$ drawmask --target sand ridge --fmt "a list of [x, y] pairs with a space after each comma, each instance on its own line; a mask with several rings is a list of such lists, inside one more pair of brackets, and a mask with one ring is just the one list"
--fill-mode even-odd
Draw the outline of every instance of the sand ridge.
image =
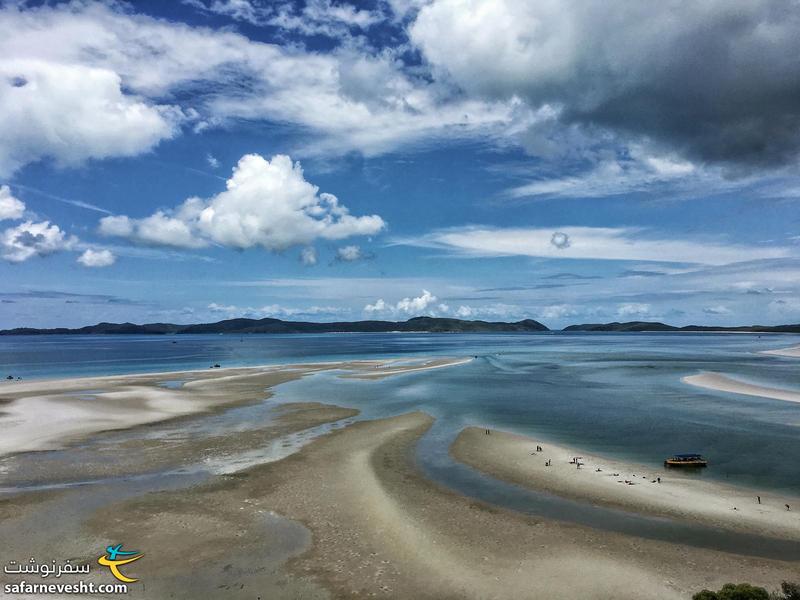
[[702, 388], [739, 394], [779, 400], [790, 402], [800, 403], [800, 391], [777, 388], [744, 382], [720, 373], [703, 372], [698, 374], [683, 377], [681, 381], [687, 384]]
[[[451, 454], [454, 458], [490, 475], [524, 486], [583, 501], [650, 515], [658, 515], [706, 524], [714, 527], [800, 541], [800, 498], [759, 492], [745, 488], [729, 486], [716, 482], [683, 476], [674, 469], [668, 471], [593, 455], [579, 449], [538, 441], [529, 437], [491, 429], [491, 435], [485, 435], [486, 429], [471, 427], [463, 430], [451, 446]], [[570, 461], [580, 456], [580, 468]], [[788, 503], [795, 511], [787, 511], [784, 505]], [[758, 504], [757, 495], [761, 495], [762, 504]], [[541, 446], [543, 450], [536, 453], [536, 446]]]

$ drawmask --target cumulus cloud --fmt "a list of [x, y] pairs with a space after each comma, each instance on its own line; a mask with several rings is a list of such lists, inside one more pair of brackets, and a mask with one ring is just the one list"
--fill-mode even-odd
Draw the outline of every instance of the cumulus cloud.
[[376, 234], [386, 226], [378, 215], [356, 217], [331, 194], [319, 192], [319, 188], [305, 180], [301, 166], [284, 155], [276, 155], [270, 161], [252, 153], [241, 158], [226, 185], [226, 190], [207, 200], [193, 197], [172, 210], [157, 212], [143, 219], [134, 219], [123, 215], [106, 217], [100, 220], [100, 232], [105, 235], [124, 237], [140, 243], [188, 248], [202, 247], [212, 243], [239, 249], [259, 246], [272, 251], [280, 251], [295, 245], [309, 244], [317, 239], [338, 240], [354, 236]]
[[336, 254], [336, 260], [342, 262], [352, 262], [360, 260], [366, 256], [358, 245], [348, 245], [337, 249]]
[[301, 250], [300, 256], [300, 260], [304, 265], [311, 266], [316, 265], [318, 261], [317, 252], [313, 246], [309, 246]]
[[10, 188], [6, 185], [0, 186], [0, 221], [5, 220], [13, 220], [22, 218], [25, 210], [25, 204], [12, 195]]
[[[229, 30], [213, 30], [139, 15], [116, 3], [69, 2], [32, 8], [12, 6], [0, 10], [1, 105], [0, 163], [7, 173], [30, 161], [49, 156], [68, 166], [89, 158], [133, 155], [177, 134], [180, 125], [190, 121], [198, 132], [242, 117], [297, 125], [314, 134], [314, 143], [302, 149], [307, 153], [325, 154], [358, 151], [373, 155], [424, 140], [498, 134], [508, 128], [520, 108], [518, 102], [475, 100], [445, 82], [437, 82], [417, 68], [407, 68], [398, 57], [403, 48], [372, 50], [356, 43], [341, 44], [328, 53], [307, 51], [293, 44], [282, 46], [253, 40]], [[293, 23], [326, 27], [337, 22], [348, 28], [367, 28], [377, 16], [339, 3], [317, 0], [306, 3], [299, 21], [276, 23], [276, 27], [293, 28]], [[246, 19], [250, 2], [198, 2]], [[175, 104], [162, 105], [165, 97]]]
[[411, 38], [432, 65], [474, 94], [495, 100], [519, 96], [535, 107], [551, 105], [561, 123], [642, 139], [651, 139], [693, 160], [758, 165], [793, 164], [800, 146], [800, 102], [796, 83], [800, 77], [800, 64], [795, 58], [800, 52], [800, 15], [794, 0], [766, 0], [725, 2], [637, 4], [579, 0], [561, 1], [498, 0], [489, 4], [480, 0], [434, 0], [421, 8], [410, 30]]
[[649, 315], [651, 310], [651, 305], [644, 303], [625, 303], [617, 306], [617, 315], [622, 318], [637, 317], [643, 317]]
[[151, 149], [161, 141], [173, 137], [177, 132], [184, 113], [173, 107], [153, 104], [123, 92], [121, 77], [112, 70], [75, 64], [61, 64], [35, 59], [14, 59], [1, 52], [5, 57], [0, 62], [0, 175], [9, 176], [25, 164], [47, 158], [54, 159], [58, 165], [76, 165], [88, 159], [135, 155]]
[[539, 313], [542, 319], [562, 319], [568, 317], [576, 316], [578, 314], [578, 310], [573, 306], [562, 304], [552, 305], [543, 307]]
[[474, 316], [475, 310], [471, 307], [464, 305], [460, 305], [454, 314], [457, 318], [464, 319], [468, 319]]
[[73, 236], [69, 236], [56, 225], [51, 225], [49, 221], [36, 222], [26, 221], [16, 226], [9, 228], [0, 233], [0, 257], [7, 262], [20, 263], [36, 256], [46, 256], [62, 250], [72, 249], [78, 240]]
[[437, 297], [427, 290], [423, 290], [419, 297], [406, 297], [400, 300], [395, 304], [388, 304], [382, 299], [378, 299], [374, 304], [368, 304], [363, 308], [364, 312], [373, 314], [378, 313], [413, 315], [418, 315], [427, 312], [430, 307], [436, 305]]
[[211, 154], [210, 153], [206, 155], [206, 160], [208, 164], [211, 168], [215, 169], [219, 168], [220, 164], [220, 161], [215, 157]]
[[109, 249], [102, 249], [96, 250], [88, 247], [77, 259], [77, 262], [86, 267], [95, 268], [100, 268], [113, 265], [116, 261], [116, 257]]
[[780, 246], [749, 246], [724, 242], [717, 239], [672, 239], [652, 237], [647, 230], [632, 228], [564, 227], [559, 229], [557, 239], [562, 245], [555, 244], [552, 229], [536, 228], [495, 228], [475, 226], [440, 230], [418, 238], [397, 240], [399, 244], [436, 248], [466, 256], [524, 256], [553, 258], [651, 261], [719, 265], [749, 260], [788, 257], [796, 255], [792, 248]]

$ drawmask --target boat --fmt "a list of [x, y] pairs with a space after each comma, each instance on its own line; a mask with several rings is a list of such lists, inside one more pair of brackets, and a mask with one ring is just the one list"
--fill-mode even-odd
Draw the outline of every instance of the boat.
[[708, 467], [708, 462], [701, 454], [691, 454], [676, 454], [664, 461], [664, 466], [669, 467]]

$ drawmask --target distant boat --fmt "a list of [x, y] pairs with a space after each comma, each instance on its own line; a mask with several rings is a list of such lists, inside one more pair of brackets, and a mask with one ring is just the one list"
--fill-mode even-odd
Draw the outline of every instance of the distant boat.
[[701, 454], [676, 454], [664, 461], [664, 465], [667, 467], [708, 467], [708, 462]]

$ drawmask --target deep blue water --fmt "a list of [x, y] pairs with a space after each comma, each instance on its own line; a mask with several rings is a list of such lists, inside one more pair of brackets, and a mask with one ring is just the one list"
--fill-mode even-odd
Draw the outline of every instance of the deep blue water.
[[445, 453], [449, 441], [462, 427], [472, 424], [507, 429], [602, 454], [630, 459], [659, 468], [665, 456], [678, 452], [699, 452], [707, 455], [713, 466], [701, 475], [764, 489], [778, 489], [800, 494], [800, 404], [699, 389], [681, 383], [681, 377], [703, 370], [719, 372], [771, 386], [800, 390], [800, 360], [759, 354], [761, 350], [786, 347], [800, 343], [800, 336], [705, 334], [386, 334], [134, 336], [33, 336], [0, 338], [0, 373], [31, 378], [110, 374], [204, 368], [214, 363], [231, 366], [362, 358], [445, 355], [479, 357], [470, 364], [371, 381], [347, 380], [327, 372], [278, 387], [277, 400], [314, 400], [358, 407], [369, 418], [422, 409], [437, 417], [437, 424], [420, 446], [421, 461], [428, 472], [442, 474], [454, 468]]

